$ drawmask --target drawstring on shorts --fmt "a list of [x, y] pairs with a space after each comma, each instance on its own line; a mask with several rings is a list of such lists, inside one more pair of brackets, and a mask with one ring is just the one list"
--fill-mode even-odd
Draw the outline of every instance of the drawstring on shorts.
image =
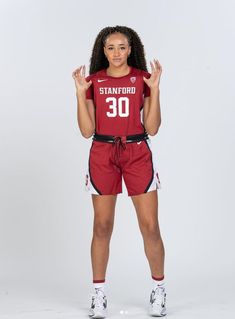
[[146, 140], [149, 138], [147, 132], [144, 132], [144, 133], [132, 135], [123, 136], [105, 135], [94, 133], [93, 138], [93, 140], [103, 142], [112, 143], [114, 148], [114, 159], [117, 164], [118, 166], [121, 153], [121, 151], [126, 149], [126, 143], [130, 143], [137, 142], [144, 140]]
[[126, 148], [126, 136], [114, 136], [114, 141], [113, 145], [115, 148], [115, 158], [114, 156], [116, 163], [119, 163], [119, 161], [121, 153], [121, 149], [125, 150]]

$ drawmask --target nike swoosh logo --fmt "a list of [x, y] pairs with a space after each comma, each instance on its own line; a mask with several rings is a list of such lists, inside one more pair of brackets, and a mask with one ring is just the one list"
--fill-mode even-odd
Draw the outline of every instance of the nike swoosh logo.
[[136, 143], [139, 144], [142, 142], [142, 141], [138, 142]]
[[107, 79], [98, 79], [98, 82], [102, 82], [107, 81]]

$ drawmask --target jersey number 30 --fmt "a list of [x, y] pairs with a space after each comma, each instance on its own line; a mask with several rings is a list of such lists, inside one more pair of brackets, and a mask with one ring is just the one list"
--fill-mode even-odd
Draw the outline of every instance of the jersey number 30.
[[123, 117], [128, 117], [129, 115], [129, 98], [125, 97], [121, 97], [117, 98], [113, 97], [109, 97], [107, 98], [106, 99], [106, 103], [111, 102], [111, 104], [109, 104], [109, 107], [110, 111], [106, 112], [107, 116], [110, 117], [114, 117], [118, 116]]

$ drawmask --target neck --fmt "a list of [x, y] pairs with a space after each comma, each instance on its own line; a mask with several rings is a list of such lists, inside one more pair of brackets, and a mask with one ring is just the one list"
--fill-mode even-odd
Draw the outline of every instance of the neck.
[[130, 65], [129, 67], [126, 63], [126, 65], [119, 66], [117, 67], [110, 65], [109, 66], [106, 70], [107, 74], [108, 75], [116, 77], [123, 76], [127, 75], [130, 71]]

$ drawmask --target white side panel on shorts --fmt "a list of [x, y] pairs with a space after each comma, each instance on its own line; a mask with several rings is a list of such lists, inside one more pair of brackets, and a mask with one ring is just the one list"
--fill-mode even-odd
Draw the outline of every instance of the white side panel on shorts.
[[140, 120], [143, 125], [143, 107], [140, 112]]
[[153, 180], [148, 190], [148, 192], [156, 189], [161, 189], [161, 184], [158, 172], [157, 163], [157, 157], [155, 153], [156, 152], [153, 152], [151, 141], [152, 140], [148, 139], [145, 141], [147, 142], [150, 149], [152, 153], [152, 160], [153, 164], [154, 174]]
[[85, 180], [85, 190], [90, 194], [94, 194], [99, 195], [99, 194], [93, 186], [90, 179], [89, 169], [88, 168], [86, 173]]

